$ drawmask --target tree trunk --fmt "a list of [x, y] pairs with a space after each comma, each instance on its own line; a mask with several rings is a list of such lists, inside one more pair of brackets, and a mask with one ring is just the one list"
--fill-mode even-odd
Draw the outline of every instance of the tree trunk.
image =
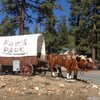
[[20, 26], [20, 35], [24, 35], [24, 26], [25, 14], [25, 10], [26, 0], [22, 0], [21, 13]]
[[96, 35], [94, 31], [95, 29], [96, 31], [96, 24], [94, 22], [93, 29], [93, 40], [92, 53], [92, 58], [95, 62], [96, 58], [96, 49], [94, 45], [97, 41], [96, 42], [97, 38], [96, 40]]
[[92, 58], [94, 62], [96, 58], [96, 51], [93, 45], [92, 50]]

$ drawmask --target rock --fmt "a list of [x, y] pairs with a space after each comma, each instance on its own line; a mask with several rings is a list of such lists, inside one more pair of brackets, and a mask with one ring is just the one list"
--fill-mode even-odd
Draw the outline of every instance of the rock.
[[98, 86], [96, 85], [94, 83], [92, 87], [98, 89]]
[[53, 93], [53, 92], [49, 90], [50, 91], [47, 91], [48, 96], [49, 95], [52, 95]]
[[40, 92], [36, 95], [40, 96], [42, 94]]
[[65, 81], [69, 82], [76, 82], [76, 80], [72, 79], [69, 79]]
[[25, 86], [23, 89], [24, 90], [26, 90]]
[[19, 93], [18, 89], [17, 91], [16, 89], [15, 93]]
[[39, 89], [39, 87], [34, 87], [34, 89], [38, 91]]
[[7, 85], [5, 83], [1, 85], [0, 88], [1, 89], [5, 87]]
[[65, 87], [65, 85], [63, 84], [59, 84], [60, 87]]
[[11, 91], [13, 89], [9, 88], [8, 87], [8, 91]]
[[97, 94], [100, 95], [100, 92]]

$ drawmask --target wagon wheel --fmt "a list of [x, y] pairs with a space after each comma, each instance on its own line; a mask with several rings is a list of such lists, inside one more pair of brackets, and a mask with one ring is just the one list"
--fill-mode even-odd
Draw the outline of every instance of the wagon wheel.
[[46, 69], [43, 69], [42, 67], [42, 71], [41, 75], [46, 75]]
[[26, 76], [32, 76], [33, 72], [33, 66], [32, 65], [28, 65], [29, 69], [26, 74], [28, 75]]
[[45, 69], [42, 67], [40, 67], [37, 72], [37, 74], [42, 75], [42, 76], [46, 74], [46, 69]]
[[0, 63], [0, 76], [2, 73], [2, 65]]
[[32, 65], [25, 65], [21, 66], [21, 72], [20, 70], [21, 74], [21, 75], [26, 76], [32, 76], [33, 72], [33, 70], [34, 70]]
[[42, 75], [42, 76], [45, 75], [47, 70], [46, 71], [47, 66], [47, 62], [45, 61], [39, 61], [37, 69], [37, 74]]

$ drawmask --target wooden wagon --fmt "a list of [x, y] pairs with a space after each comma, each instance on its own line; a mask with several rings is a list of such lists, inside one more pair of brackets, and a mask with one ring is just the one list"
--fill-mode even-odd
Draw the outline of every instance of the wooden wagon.
[[26, 35], [10, 36], [6, 36], [0, 37], [0, 72], [6, 72], [10, 69], [11, 70], [12, 68], [12, 72], [19, 72], [23, 75], [32, 75], [34, 71], [34, 67], [39, 66], [41, 66], [38, 64], [45, 63], [45, 43], [44, 38], [42, 34], [29, 34], [31, 35]]

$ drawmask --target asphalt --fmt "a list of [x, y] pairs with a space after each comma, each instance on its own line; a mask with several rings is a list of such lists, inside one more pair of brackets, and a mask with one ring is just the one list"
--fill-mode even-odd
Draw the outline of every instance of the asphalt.
[[93, 70], [95, 71], [91, 71], [83, 72], [83, 74], [79, 72], [78, 74], [78, 78], [81, 79], [91, 82], [95, 84], [100, 85], [100, 70]]
[[[100, 70], [91, 70], [93, 71], [88, 71], [80, 72], [79, 70], [78, 75], [77, 77], [79, 81], [80, 80], [86, 82], [93, 83], [97, 85], [100, 85]], [[47, 71], [46, 74], [46, 76], [51, 76], [51, 72], [49, 71]], [[63, 71], [62, 73], [64, 77], [65, 79], [66, 77], [66, 71]], [[55, 73], [57, 77], [57, 73], [55, 71]]]

